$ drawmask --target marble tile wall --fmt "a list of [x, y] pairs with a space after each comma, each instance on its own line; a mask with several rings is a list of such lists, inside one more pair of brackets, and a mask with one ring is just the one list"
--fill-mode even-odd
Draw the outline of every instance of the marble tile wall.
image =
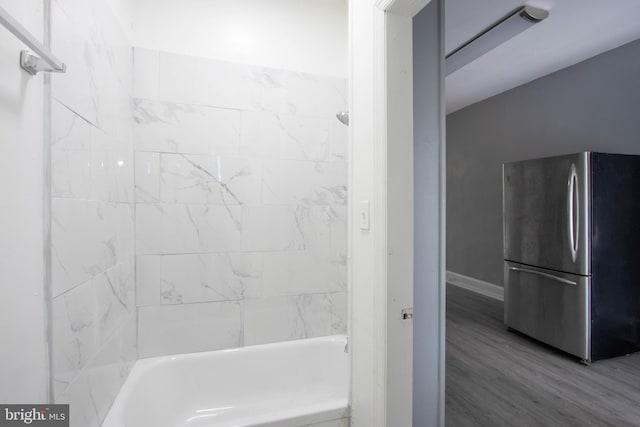
[[67, 74], [52, 75], [51, 135], [52, 297], [51, 305], [52, 323], [51, 373], [55, 403], [70, 403], [72, 427], [98, 427], [103, 420], [137, 356], [137, 308], [135, 299], [134, 170], [132, 92], [132, 49], [105, 0], [51, 0], [51, 28], [52, 50], [67, 63]]
[[135, 234], [140, 357], [210, 350], [341, 333], [346, 331], [346, 272], [347, 128], [336, 120], [335, 114], [346, 107], [346, 80], [134, 48], [134, 58]]

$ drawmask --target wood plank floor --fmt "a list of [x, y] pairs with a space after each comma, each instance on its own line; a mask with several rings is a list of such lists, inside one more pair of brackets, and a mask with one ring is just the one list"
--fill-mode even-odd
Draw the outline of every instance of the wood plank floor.
[[640, 426], [640, 354], [595, 362], [590, 367], [579, 364], [577, 359], [515, 332], [508, 332], [503, 324], [503, 303], [448, 284], [447, 293], [446, 406], [446, 426], [451, 427], [481, 426], [492, 427], [526, 427], [531, 426], [570, 427], [608, 427]]

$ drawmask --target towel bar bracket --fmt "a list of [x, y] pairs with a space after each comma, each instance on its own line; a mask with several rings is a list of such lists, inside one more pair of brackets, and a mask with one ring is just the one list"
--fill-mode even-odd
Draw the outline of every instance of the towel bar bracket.
[[26, 71], [32, 75], [35, 75], [39, 72], [58, 72], [62, 73], [66, 72], [66, 65], [63, 63], [61, 69], [57, 69], [51, 66], [45, 61], [39, 57], [30, 53], [30, 52], [24, 50], [20, 52], [20, 66]]

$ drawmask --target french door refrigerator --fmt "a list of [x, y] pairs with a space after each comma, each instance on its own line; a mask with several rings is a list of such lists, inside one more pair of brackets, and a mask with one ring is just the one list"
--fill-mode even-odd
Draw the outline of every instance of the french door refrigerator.
[[584, 362], [627, 354], [640, 349], [640, 156], [585, 152], [577, 154], [503, 164], [504, 271], [505, 285], [504, 319], [507, 326], [578, 357]]

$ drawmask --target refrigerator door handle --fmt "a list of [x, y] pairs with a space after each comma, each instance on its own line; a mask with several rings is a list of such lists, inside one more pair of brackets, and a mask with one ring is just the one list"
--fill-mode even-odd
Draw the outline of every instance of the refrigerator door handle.
[[539, 271], [531, 269], [510, 266], [508, 270], [519, 272], [534, 274], [566, 284], [577, 286], [577, 282], [557, 276]]
[[579, 201], [575, 199], [580, 196], [577, 190], [578, 178], [576, 167], [574, 163], [572, 163], [570, 169], [568, 183], [568, 193], [567, 202], [569, 242], [572, 261], [575, 263], [577, 258], [578, 248], [579, 243], [577, 230], [579, 230]]

